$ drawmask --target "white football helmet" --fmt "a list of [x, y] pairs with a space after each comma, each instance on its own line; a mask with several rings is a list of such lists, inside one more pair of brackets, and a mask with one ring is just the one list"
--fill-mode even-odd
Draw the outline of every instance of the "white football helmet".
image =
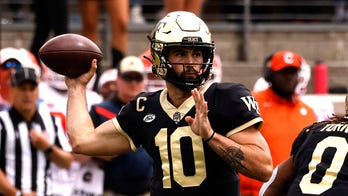
[[147, 50], [140, 54], [139, 57], [142, 61], [144, 65], [145, 69], [145, 73], [147, 76], [146, 86], [146, 90], [152, 92], [163, 89], [167, 86], [165, 86], [165, 81], [160, 77], [156, 76], [158, 75], [153, 74], [152, 69], [153, 64], [152, 63], [152, 62], [148, 60], [151, 59], [151, 51], [152, 50], [148, 49]]
[[2, 64], [7, 61], [11, 59], [13, 59], [17, 61], [21, 64], [22, 67], [26, 67], [34, 69], [37, 76], [40, 77], [41, 75], [41, 71], [40, 66], [35, 57], [30, 51], [24, 48], [19, 48], [7, 47], [0, 50], [0, 64]]
[[309, 64], [308, 64], [304, 58], [302, 58], [301, 65], [301, 69], [299, 73], [299, 82], [295, 90], [297, 94], [302, 95], [306, 94], [307, 90], [307, 87], [309, 82], [311, 78], [311, 68]]
[[[167, 14], [164, 18], [159, 21], [152, 32], [148, 37], [151, 43], [152, 67], [152, 72], [156, 75], [172, 83], [178, 87], [187, 90], [192, 89], [210, 80], [212, 64], [214, 56], [215, 46], [211, 38], [211, 34], [206, 24], [198, 17], [190, 12], [180, 11], [176, 11]], [[173, 46], [188, 47], [193, 47], [200, 48], [203, 54], [202, 74], [197, 78], [193, 80], [188, 80], [183, 77], [177, 76], [172, 70], [173, 63], [170, 63], [167, 58], [168, 48]], [[191, 63], [179, 63], [179, 65], [188, 65]]]
[[65, 83], [65, 78], [64, 76], [53, 71], [49, 68], [41, 61], [41, 63], [43, 70], [43, 79], [47, 84], [53, 88], [58, 90], [61, 91], [67, 91], [67, 87]]

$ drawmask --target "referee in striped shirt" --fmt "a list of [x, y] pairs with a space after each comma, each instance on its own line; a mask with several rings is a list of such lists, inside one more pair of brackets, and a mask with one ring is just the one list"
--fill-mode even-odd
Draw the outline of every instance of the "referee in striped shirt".
[[34, 195], [40, 196], [47, 195], [52, 195], [51, 192], [52, 187], [50, 179], [50, 163], [53, 162], [57, 165], [63, 168], [69, 168], [73, 160], [73, 155], [69, 152], [70, 146], [65, 135], [60, 121], [51, 115], [48, 109], [42, 106], [38, 107], [38, 98], [39, 94], [38, 87], [38, 78], [32, 68], [20, 68], [13, 74], [11, 84], [11, 92], [13, 96], [13, 105], [7, 110], [0, 112], [0, 195], [13, 196], [21, 195], [25, 196]]

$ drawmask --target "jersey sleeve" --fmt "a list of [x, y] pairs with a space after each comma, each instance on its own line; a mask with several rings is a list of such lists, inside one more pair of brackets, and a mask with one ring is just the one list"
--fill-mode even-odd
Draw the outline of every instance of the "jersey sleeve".
[[[130, 102], [122, 107], [119, 113], [116, 118], [118, 124], [121, 132], [124, 135], [130, 140], [130, 143], [135, 145], [137, 149], [141, 144], [141, 138], [143, 135], [141, 129], [142, 131], [141, 123], [142, 125], [142, 113], [137, 106], [137, 102], [139, 97], [146, 97], [145, 93], [141, 93], [130, 101]], [[131, 148], [134, 150], [137, 150], [135, 149]]]
[[220, 83], [215, 87], [212, 93], [213, 94], [212, 98], [208, 102], [209, 112], [212, 111], [210, 115], [211, 121], [214, 125], [217, 130], [224, 130], [223, 132], [227, 137], [246, 128], [254, 125], [259, 129], [263, 121], [260, 115], [257, 102], [248, 89], [244, 85], [235, 83]]

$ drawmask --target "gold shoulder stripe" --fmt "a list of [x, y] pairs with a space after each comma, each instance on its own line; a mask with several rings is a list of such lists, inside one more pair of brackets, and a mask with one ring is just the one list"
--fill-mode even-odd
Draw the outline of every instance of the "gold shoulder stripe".
[[240, 126], [235, 128], [236, 129], [233, 129], [226, 134], [226, 137], [230, 137], [231, 135], [239, 132], [249, 127], [258, 123], [260, 123], [260, 124], [257, 128], [259, 131], [263, 122], [263, 119], [260, 117], [256, 117], [258, 118], [255, 118]]

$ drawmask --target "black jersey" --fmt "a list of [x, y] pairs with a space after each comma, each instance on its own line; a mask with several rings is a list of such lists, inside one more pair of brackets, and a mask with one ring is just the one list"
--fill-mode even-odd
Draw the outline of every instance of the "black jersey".
[[328, 195], [333, 196], [340, 195], [344, 195], [348, 193], [348, 158], [347, 154], [348, 150], [348, 124], [322, 122], [320, 123], [316, 123], [304, 129], [295, 140], [291, 152], [294, 158], [294, 162], [297, 169], [297, 174], [295, 179], [289, 189], [288, 195]]
[[[129, 139], [133, 150], [142, 145], [152, 157], [154, 161], [154, 176], [152, 182], [151, 195], [217, 195], [221, 196], [228, 195], [239, 195], [239, 178], [236, 172], [232, 169], [204, 142], [200, 136], [195, 135], [188, 124], [184, 121], [185, 116], [195, 116], [195, 104], [192, 96], [188, 99], [178, 108], [174, 107], [167, 99], [167, 90], [140, 94], [122, 109], [114, 123], [117, 128], [121, 130]], [[262, 119], [258, 112], [257, 104], [247, 88], [240, 84], [220, 84], [214, 83], [210, 87], [206, 87], [201, 90], [204, 94], [205, 99], [208, 103], [208, 118], [213, 129], [218, 133], [227, 136], [240, 131], [252, 125], [260, 126]]]

